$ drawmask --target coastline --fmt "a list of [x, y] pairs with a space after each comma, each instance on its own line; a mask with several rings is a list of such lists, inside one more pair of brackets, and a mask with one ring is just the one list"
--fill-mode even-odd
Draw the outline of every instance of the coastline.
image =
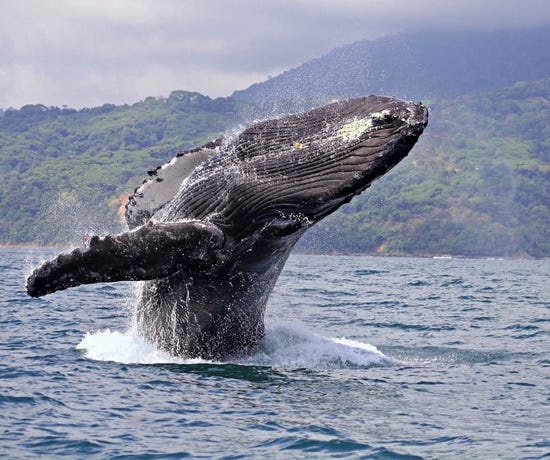
[[[370, 253], [338, 252], [325, 252], [293, 251], [292, 254], [318, 256], [342, 256], [365, 257], [377, 257], [381, 258], [385, 257], [398, 258], [419, 258], [439, 260], [467, 259], [494, 260], [549, 260], [549, 257], [535, 257], [527, 255], [516, 255], [512, 256], [494, 255], [478, 255], [446, 254], [425, 254], [413, 253], [409, 254], [397, 253], [386, 253], [374, 252]], [[35, 250], [46, 249], [50, 250], [53, 249], [62, 250], [70, 248], [76, 248], [78, 245], [69, 243], [63, 244], [59, 244], [41, 245], [37, 243], [0, 243], [0, 250], [7, 249], [37, 249]]]

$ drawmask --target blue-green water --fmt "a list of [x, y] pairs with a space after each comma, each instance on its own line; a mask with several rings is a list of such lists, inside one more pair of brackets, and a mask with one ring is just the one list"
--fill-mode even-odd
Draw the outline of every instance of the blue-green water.
[[0, 249], [0, 458], [52, 457], [197, 458], [541, 458], [550, 456], [550, 261], [292, 256], [268, 305], [267, 338], [254, 355], [240, 362], [218, 363], [176, 360], [157, 351], [133, 334], [131, 316], [134, 292], [132, 283], [81, 287], [38, 299], [27, 298], [23, 291], [24, 278], [40, 260], [54, 254], [50, 250]]

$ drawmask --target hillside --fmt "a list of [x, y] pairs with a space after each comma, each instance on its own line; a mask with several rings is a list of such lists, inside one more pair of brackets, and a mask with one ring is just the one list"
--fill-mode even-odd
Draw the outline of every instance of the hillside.
[[169, 160], [178, 150], [204, 144], [235, 124], [238, 117], [237, 103], [227, 99], [211, 99], [197, 93], [175, 91], [167, 98], [150, 98], [130, 106], [117, 106], [110, 104], [91, 109], [75, 110], [37, 105], [24, 106], [19, 110], [8, 110], [0, 118], [0, 167], [4, 174], [4, 180], [0, 182], [0, 243], [46, 243], [70, 241], [87, 231], [104, 232], [118, 229], [117, 214], [127, 195], [147, 177], [146, 171]]
[[481, 94], [513, 84], [518, 81], [535, 80], [550, 77], [550, 54], [543, 44], [550, 42], [550, 28], [539, 29], [488, 31], [459, 31], [433, 30], [409, 32], [384, 37], [374, 40], [364, 40], [338, 48], [326, 55], [312, 60], [261, 83], [255, 84], [244, 90], [234, 92], [233, 98], [247, 101], [283, 104], [296, 101], [350, 97], [368, 94], [380, 94], [391, 95], [406, 99], [435, 99], [448, 98], [466, 94]]
[[146, 177], [146, 171], [170, 159], [176, 151], [202, 144], [256, 117], [274, 116], [324, 102], [330, 98], [382, 92], [423, 100], [430, 108], [430, 125], [409, 157], [365, 193], [308, 233], [298, 250], [322, 252], [372, 252], [396, 254], [451, 254], [477, 256], [550, 256], [550, 155], [550, 57], [537, 40], [550, 38], [549, 29], [527, 31], [461, 34], [450, 32], [416, 32], [350, 45], [227, 98], [212, 99], [194, 92], [173, 91], [168, 98], [148, 98], [133, 105], [115, 106], [109, 103], [97, 108], [80, 110], [32, 105], [0, 112], [0, 164], [5, 178], [0, 184], [0, 244], [78, 242], [85, 232], [104, 233], [121, 229], [117, 216], [128, 194]]
[[338, 215], [331, 217], [312, 230], [302, 242], [301, 250], [332, 252], [371, 252], [395, 254], [447, 254], [477, 256], [521, 256], [550, 257], [550, 78], [536, 82], [521, 82], [512, 87], [477, 97], [466, 96], [431, 104], [429, 127], [412, 153], [389, 174], [383, 177], [365, 193], [344, 207]]

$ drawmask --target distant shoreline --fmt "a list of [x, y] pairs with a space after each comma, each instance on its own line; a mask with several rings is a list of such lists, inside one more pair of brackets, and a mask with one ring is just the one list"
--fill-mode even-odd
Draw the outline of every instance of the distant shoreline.
[[[546, 257], [535, 257], [527, 255], [508, 256], [494, 255], [481, 255], [475, 256], [444, 254], [404, 254], [390, 253], [386, 254], [376, 253], [357, 253], [335, 252], [326, 253], [318, 252], [297, 251], [292, 253], [299, 255], [326, 256], [344, 256], [367, 257], [420, 258], [430, 258], [435, 260], [470, 259], [499, 260], [549, 260], [550, 258]], [[7, 243], [0, 243], [0, 250], [5, 249], [55, 249], [59, 250], [76, 247], [76, 245], [70, 243], [54, 245], [47, 245], [43, 246], [36, 243], [19, 243], [15, 244]]]

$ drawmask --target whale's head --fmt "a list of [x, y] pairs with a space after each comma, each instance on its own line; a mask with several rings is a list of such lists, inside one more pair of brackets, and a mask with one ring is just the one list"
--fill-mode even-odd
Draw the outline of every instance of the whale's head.
[[[242, 132], [237, 139], [224, 147], [226, 161], [219, 164], [224, 173], [215, 172], [216, 184], [207, 176], [190, 185], [189, 194], [182, 191], [185, 213], [195, 218], [206, 219], [230, 232], [238, 231], [238, 236], [252, 228], [279, 227], [284, 223], [290, 229], [294, 227], [307, 228], [332, 212], [364, 190], [377, 178], [383, 175], [407, 155], [426, 126], [428, 117], [427, 110], [422, 104], [402, 101], [394, 98], [371, 96], [331, 104], [304, 113], [258, 123]], [[211, 202], [204, 199], [205, 192], [199, 193], [200, 187], [209, 189]], [[185, 196], [203, 196], [202, 201], [189, 202]]]

